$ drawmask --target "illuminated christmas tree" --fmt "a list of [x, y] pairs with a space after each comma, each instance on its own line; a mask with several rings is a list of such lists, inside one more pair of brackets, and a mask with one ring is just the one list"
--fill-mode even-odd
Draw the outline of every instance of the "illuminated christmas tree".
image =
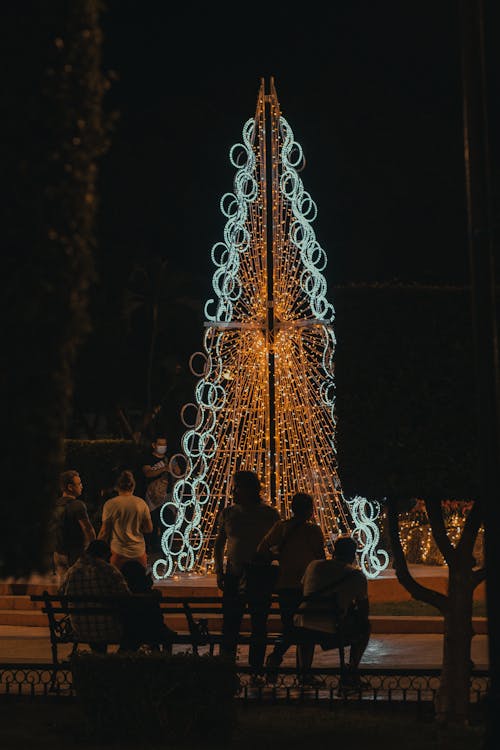
[[[283, 517], [289, 517], [292, 495], [300, 490], [315, 496], [316, 518], [329, 542], [341, 533], [353, 533], [362, 548], [360, 563], [372, 578], [387, 565], [387, 553], [375, 550], [379, 539], [377, 524], [378, 505], [359, 497], [348, 501], [343, 495], [337, 469], [335, 442], [334, 307], [327, 299], [327, 285], [323, 272], [328, 261], [311, 225], [318, 211], [299, 174], [305, 164], [302, 150], [281, 112], [272, 78], [268, 94], [262, 80], [255, 115], [243, 126], [242, 141], [231, 148], [229, 157], [236, 170], [233, 192], [224, 194], [219, 205], [226, 220], [223, 239], [212, 247], [214, 297], [206, 303], [204, 349], [191, 357], [191, 369], [199, 378], [195, 391], [196, 402], [185, 406], [180, 417], [187, 428], [177, 460], [186, 470], [174, 486], [172, 502], [164, 506], [163, 558], [154, 563], [155, 578], [169, 577], [175, 570], [211, 570], [218, 511], [231, 500], [232, 475], [239, 469], [255, 470], [262, 482], [264, 497], [277, 507]], [[172, 525], [172, 510], [177, 519]]]

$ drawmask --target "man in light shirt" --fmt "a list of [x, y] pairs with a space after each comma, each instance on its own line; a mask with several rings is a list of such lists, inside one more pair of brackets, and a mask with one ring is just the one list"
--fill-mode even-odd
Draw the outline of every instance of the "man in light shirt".
[[[358, 671], [359, 664], [368, 644], [370, 635], [369, 608], [367, 589], [367, 580], [363, 572], [355, 566], [357, 544], [351, 537], [343, 536], [336, 539], [333, 560], [316, 560], [310, 563], [306, 569], [303, 580], [303, 592], [304, 600], [294, 618], [294, 623], [303, 636], [309, 651], [303, 666], [305, 672], [311, 667], [315, 643], [319, 643], [324, 650], [338, 647], [338, 638], [336, 634], [336, 619], [331, 613], [334, 597], [342, 620], [343, 638], [344, 644], [350, 646], [349, 663], [342, 682], [348, 687], [361, 687]], [[320, 610], [325, 608], [325, 615]]]

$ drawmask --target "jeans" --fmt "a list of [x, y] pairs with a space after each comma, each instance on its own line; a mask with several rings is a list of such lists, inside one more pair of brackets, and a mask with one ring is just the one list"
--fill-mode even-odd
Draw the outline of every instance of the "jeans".
[[237, 642], [243, 616], [247, 603], [251, 621], [251, 640], [249, 650], [249, 664], [252, 669], [257, 672], [261, 670], [263, 666], [266, 648], [267, 620], [271, 603], [269, 597], [245, 601], [239, 593], [239, 576], [227, 572], [224, 578], [223, 601], [223, 620], [221, 654], [229, 657], [234, 660], [236, 659]]

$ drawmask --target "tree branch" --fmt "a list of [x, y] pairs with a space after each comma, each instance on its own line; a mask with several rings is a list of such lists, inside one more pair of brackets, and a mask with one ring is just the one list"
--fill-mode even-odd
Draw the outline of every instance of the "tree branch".
[[480, 527], [483, 520], [483, 514], [481, 505], [479, 501], [474, 501], [473, 505], [466, 518], [458, 547], [464, 547], [469, 546], [471, 553]]
[[414, 579], [409, 570], [403, 549], [401, 543], [399, 532], [399, 521], [397, 509], [394, 502], [388, 502], [388, 524], [390, 536], [393, 559], [397, 579], [411, 595], [415, 599], [425, 602], [437, 608], [442, 612], [446, 611], [448, 604], [448, 598], [439, 592], [421, 585]]
[[472, 584], [474, 589], [481, 583], [486, 579], [487, 571], [485, 567], [473, 571], [472, 576]]
[[450, 565], [455, 561], [456, 551], [449, 539], [444, 521], [441, 504], [440, 500], [435, 500], [429, 502], [425, 501], [425, 505], [428, 517], [430, 522], [433, 535], [437, 545], [447, 564]]

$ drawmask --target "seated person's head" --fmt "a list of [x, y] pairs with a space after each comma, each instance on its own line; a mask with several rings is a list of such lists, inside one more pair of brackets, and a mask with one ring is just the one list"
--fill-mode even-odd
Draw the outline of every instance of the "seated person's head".
[[334, 551], [334, 556], [337, 561], [352, 564], [356, 558], [357, 544], [353, 538], [349, 536], [340, 536], [335, 540]]
[[96, 539], [91, 541], [86, 549], [86, 555], [94, 559], [101, 559], [109, 562], [111, 555], [111, 550], [109, 544], [105, 541], [100, 539]]
[[299, 520], [307, 521], [312, 517], [314, 509], [314, 502], [312, 496], [306, 493], [302, 493], [298, 492], [292, 497], [291, 508], [294, 516]]
[[121, 566], [121, 571], [132, 593], [147, 593], [151, 588], [152, 583], [149, 575], [147, 575], [146, 570], [142, 564], [136, 560], [130, 560]]

